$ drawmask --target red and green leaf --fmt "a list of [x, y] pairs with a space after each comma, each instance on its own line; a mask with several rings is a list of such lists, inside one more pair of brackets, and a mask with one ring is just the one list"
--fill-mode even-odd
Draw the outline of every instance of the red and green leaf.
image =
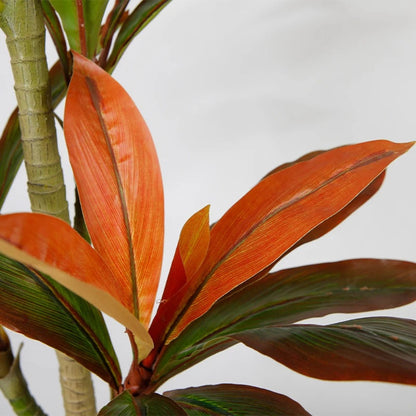
[[45, 343], [57, 349], [74, 358], [109, 383], [115, 389], [119, 388], [121, 381], [121, 375], [116, 356], [112, 346], [106, 326], [100, 312], [82, 299], [64, 288], [46, 276], [28, 268], [17, 262], [0, 255], [0, 307], [2, 312], [0, 316], [0, 323], [5, 326]]
[[405, 319], [384, 317], [357, 319], [326, 326], [312, 325], [297, 325], [256, 329], [235, 335], [235, 339], [283, 364], [292, 369], [305, 375], [326, 380], [366, 380], [390, 382], [416, 385], [416, 321]]
[[49, 0], [61, 18], [63, 26], [69, 42], [71, 49], [91, 58], [94, 57], [97, 51], [98, 41], [101, 26], [101, 22], [108, 2], [108, 0], [96, 0], [92, 1], [88, 0]]
[[190, 325], [174, 340], [162, 350], [155, 364], [152, 383], [158, 385], [167, 379], [213, 354], [233, 345], [236, 341], [231, 337], [252, 329], [259, 329], [271, 326], [291, 324], [307, 318], [318, 317], [333, 313], [353, 313], [398, 307], [416, 300], [416, 263], [391, 260], [358, 259], [345, 261], [307, 266], [284, 270], [270, 274], [265, 277], [253, 279], [238, 287], [215, 303], [209, 311]]
[[0, 216], [0, 252], [36, 270], [46, 274], [118, 321], [132, 331], [135, 336], [141, 358], [146, 357], [152, 348], [153, 343], [147, 331], [135, 316], [131, 314], [115, 295], [121, 291], [110, 270], [100, 256], [79, 234], [63, 221], [53, 217], [41, 214], [26, 213], [28, 214], [12, 214]]
[[111, 73], [115, 66], [127, 47], [137, 34], [141, 32], [153, 18], [157, 16], [170, 2], [172, 0], [142, 0], [134, 10], [129, 15], [125, 20], [122, 25], [114, 42], [113, 48], [109, 58], [105, 66], [106, 70]]
[[74, 69], [66, 103], [64, 127], [69, 154], [75, 177], [86, 223], [93, 245], [110, 269], [117, 289], [113, 293], [146, 327], [149, 323], [158, 284], [163, 252], [163, 191], [158, 160], [152, 139], [145, 122], [131, 99], [121, 86], [108, 74], [92, 62], [74, 53]]
[[226, 384], [221, 384], [176, 390], [164, 393], [166, 396], [175, 401], [184, 409], [187, 415], [192, 416], [239, 416], [243, 415], [282, 416], [311, 416], [302, 406], [286, 396], [266, 390], [250, 386]]
[[311, 159], [300, 162], [267, 176], [231, 208], [212, 228], [209, 250], [197, 276], [188, 285], [187, 292], [182, 301], [180, 318], [176, 320], [168, 338], [168, 342], [175, 338], [188, 324], [202, 315], [221, 297], [237, 286], [269, 266], [283, 255], [315, 228], [342, 210], [380, 175], [391, 162], [410, 148], [412, 144], [400, 144], [379, 140], [335, 149], [319, 154]]

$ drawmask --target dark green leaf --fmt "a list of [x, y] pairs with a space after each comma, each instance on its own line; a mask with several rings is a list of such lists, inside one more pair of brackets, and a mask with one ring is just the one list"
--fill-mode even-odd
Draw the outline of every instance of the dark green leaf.
[[156, 394], [152, 394], [150, 395], [143, 395], [136, 398], [136, 402], [140, 410], [140, 415], [145, 416], [186, 416], [186, 412], [177, 404], [172, 400], [166, 397]]
[[18, 120], [18, 113], [16, 108], [11, 115], [7, 123], [0, 140], [0, 208], [1, 208], [23, 160], [23, 153], [20, 141], [20, 132]]
[[322, 316], [332, 313], [349, 313], [390, 308], [406, 304], [416, 300], [416, 264], [402, 261], [369, 259], [353, 260], [300, 267], [272, 273], [263, 278], [252, 280], [240, 286], [221, 299], [203, 316], [194, 322], [162, 351], [156, 365], [152, 381], [157, 384], [172, 375], [233, 344], [228, 337], [252, 329], [275, 325], [286, 325], [307, 318]]
[[125, 391], [119, 395], [109, 403], [105, 407], [101, 409], [97, 416], [133, 416], [140, 415], [138, 408], [133, 397], [129, 391]]
[[169, 398], [157, 394], [143, 395], [134, 398], [130, 392], [126, 390], [107, 405], [98, 413], [98, 416], [180, 416], [187, 416], [186, 412], [177, 404]]
[[105, 323], [100, 312], [85, 301], [47, 277], [31, 270], [19, 263], [0, 255], [0, 308], [2, 312], [0, 316], [0, 323], [5, 326], [45, 343], [57, 349], [74, 358], [109, 383], [112, 387], [117, 389], [120, 384], [121, 377], [117, 359], [110, 340]]
[[[11, 115], [0, 139], [0, 210], [18, 171], [23, 159], [23, 154], [20, 139], [20, 131], [18, 121], [17, 109], [15, 109]], [[65, 77], [60, 63], [58, 61], [49, 71], [52, 93], [52, 102], [54, 109], [64, 97], [66, 90], [66, 86]]]
[[171, 0], [142, 0], [140, 3], [127, 18], [121, 27], [117, 37], [114, 43], [113, 49], [105, 67], [106, 70], [111, 73], [124, 51], [132, 40], [150, 21], [160, 13], [162, 9], [169, 4]]
[[186, 412], [187, 416], [222, 416], [269, 416], [305, 416], [310, 415], [302, 406], [286, 396], [255, 387], [239, 385], [224, 384], [220, 385], [205, 386], [171, 391], [164, 394], [179, 403]]
[[397, 318], [379, 317], [381, 318], [363, 318], [326, 326], [310, 325], [297, 325], [256, 329], [235, 335], [235, 339], [280, 362], [290, 368], [305, 375], [322, 379], [333, 380], [367, 380], [392, 382], [416, 385], [416, 321]]

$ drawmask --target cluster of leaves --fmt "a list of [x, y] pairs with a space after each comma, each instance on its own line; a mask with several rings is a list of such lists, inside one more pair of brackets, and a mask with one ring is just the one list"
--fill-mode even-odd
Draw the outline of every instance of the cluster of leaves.
[[[303, 374], [327, 380], [373, 380], [416, 384], [416, 321], [386, 317], [357, 319], [326, 326], [295, 324], [303, 319], [341, 312], [358, 312], [396, 307], [416, 300], [416, 264], [392, 260], [358, 259], [271, 272], [278, 260], [294, 249], [327, 233], [374, 195], [383, 183], [386, 167], [413, 145], [379, 140], [312, 153], [273, 170], [212, 225], [209, 221], [209, 207], [202, 208], [183, 225], [161, 302], [151, 322], [161, 267], [163, 243], [163, 190], [158, 160], [148, 128], [127, 92], [109, 75], [129, 41], [168, 1], [142, 1], [132, 13], [125, 12], [128, 1], [116, 1], [103, 27], [101, 21], [107, 1], [42, 2], [49, 29], [55, 40], [62, 64], [51, 69], [55, 103], [65, 94], [66, 81], [70, 79], [64, 115], [64, 133], [86, 224], [92, 245], [62, 220], [40, 214], [12, 214], [0, 216], [0, 323], [61, 350], [104, 379], [119, 395], [100, 411], [100, 415], [126, 414], [161, 415], [306, 415], [310, 414], [289, 397], [261, 389], [238, 385], [205, 386], [167, 392], [162, 395], [156, 392], [167, 379], [212, 355], [240, 342]], [[131, 369], [124, 381], [100, 310], [108, 314], [128, 328], [133, 354]], [[7, 142], [16, 145], [17, 123], [12, 117], [3, 135], [0, 157], [16, 167], [7, 151]], [[61, 25], [52, 6], [57, 9], [73, 52], [71, 65]], [[3, 198], [13, 177], [8, 169], [2, 170]]]

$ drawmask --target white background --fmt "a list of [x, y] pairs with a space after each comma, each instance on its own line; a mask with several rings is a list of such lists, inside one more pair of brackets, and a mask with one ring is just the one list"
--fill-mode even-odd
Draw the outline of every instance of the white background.
[[[408, 0], [174, 0], [139, 36], [128, 50], [114, 74], [134, 99], [148, 123], [158, 150], [163, 172], [166, 202], [166, 248], [165, 275], [182, 225], [190, 215], [207, 204], [211, 204], [211, 219], [215, 220], [267, 172], [283, 162], [292, 160], [310, 151], [378, 138], [387, 138], [397, 141], [410, 141], [416, 136], [416, 2]], [[301, 376], [245, 347], [238, 346], [201, 363], [168, 383], [164, 389], [228, 382], [251, 384], [289, 395], [315, 416], [350, 415], [393, 415], [408, 416], [416, 414], [416, 389], [412, 387], [383, 383], [349, 382], [325, 382]], [[412, 150], [393, 164], [383, 188], [369, 203], [327, 236], [292, 253], [279, 267], [284, 267], [357, 257], [382, 257], [414, 261], [416, 151]], [[62, 416], [55, 352], [39, 343], [11, 333], [14, 350], [24, 340], [22, 364], [32, 390], [48, 414]], [[1, 77], [0, 96], [0, 121], [3, 126], [15, 104], [4, 37], [0, 36]], [[29, 211], [25, 188], [25, 177], [22, 171], [2, 212]], [[124, 370], [129, 366], [130, 352], [126, 336], [118, 325], [110, 323], [114, 343]], [[404, 308], [380, 313], [413, 318], [416, 312], [413, 305]], [[108, 398], [106, 385], [95, 379], [99, 406], [103, 406]], [[0, 415], [12, 415], [8, 403], [0, 396]], [[347, 316], [331, 316], [319, 322], [335, 322]], [[68, 188], [72, 196], [71, 173], [67, 172]]]

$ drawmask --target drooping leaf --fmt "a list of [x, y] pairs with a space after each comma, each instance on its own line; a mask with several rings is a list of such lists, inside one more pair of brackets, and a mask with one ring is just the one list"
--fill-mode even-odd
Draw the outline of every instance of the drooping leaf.
[[307, 318], [318, 317], [333, 313], [353, 313], [397, 307], [416, 300], [416, 264], [393, 260], [358, 259], [300, 267], [272, 273], [263, 278], [253, 279], [235, 289], [214, 304], [209, 311], [190, 325], [162, 351], [156, 363], [152, 380], [154, 384], [158, 385], [168, 378], [217, 352], [234, 344], [229, 337], [252, 329], [291, 324]]
[[267, 355], [294, 370], [311, 377], [330, 380], [367, 380], [391, 382], [416, 385], [416, 321], [406, 319], [383, 317], [357, 319], [326, 326], [312, 325], [297, 325], [256, 329], [235, 335], [235, 339], [260, 352]]
[[[191, 280], [198, 270], [205, 258], [208, 249], [210, 238], [209, 213], [209, 205], [193, 215], [185, 224], [180, 235], [178, 244], [171, 267], [157, 314], [153, 320], [149, 331], [153, 339], [156, 346], [163, 335], [162, 331], [166, 328], [167, 321], [173, 319], [176, 312], [177, 306], [181, 299], [181, 291], [189, 280]], [[171, 301], [167, 302], [168, 298]]]
[[112, 346], [106, 326], [100, 312], [82, 299], [69, 291], [58, 285], [46, 276], [29, 269], [21, 264], [0, 255], [0, 305], [2, 312], [0, 316], [0, 323], [14, 330], [45, 343], [61, 351], [77, 360], [90, 370], [97, 374], [110, 384], [113, 388], [117, 389], [121, 382], [121, 375], [116, 356]]
[[109, 0], [83, 0], [79, 1], [75, 0], [49, 0], [52, 5], [58, 13], [60, 17], [71, 48], [72, 49], [91, 58], [94, 57], [97, 50], [99, 34], [102, 20], [108, 1]]
[[396, 158], [408, 150], [413, 144], [400, 144], [379, 140], [335, 149], [319, 154], [313, 158], [296, 164], [266, 177], [232, 207], [212, 228], [210, 246], [205, 260], [198, 273], [198, 277], [188, 284], [188, 297], [184, 297], [181, 315], [169, 337], [168, 342], [175, 338], [188, 324], [206, 312], [215, 301], [237, 286], [267, 267], [283, 255], [317, 226], [343, 209], [361, 192]]
[[286, 396], [266, 390], [250, 386], [226, 384], [219, 385], [211, 385], [166, 392], [165, 395], [180, 404], [188, 416], [261, 416], [311, 416], [302, 406]]
[[130, 329], [135, 336], [141, 358], [146, 357], [152, 348], [153, 343], [147, 331], [134, 315], [123, 304], [124, 295], [122, 290], [129, 290], [119, 286], [111, 272], [97, 252], [74, 230], [66, 223], [54, 217], [41, 214], [27, 213], [25, 214], [12, 214], [0, 216], [0, 252], [9, 257], [48, 275], [61, 284], [77, 294]]
[[[23, 160], [23, 155], [20, 137], [17, 108], [16, 108], [11, 115], [8, 121], [0, 139], [0, 210]], [[65, 94], [66, 88], [65, 77], [59, 61], [49, 70], [49, 76], [51, 84], [52, 104], [54, 108], [59, 104]]]
[[135, 36], [155, 17], [169, 4], [171, 0], [142, 0], [138, 5], [123, 23], [114, 42], [113, 49], [105, 67], [107, 71], [111, 73], [124, 51]]
[[75, 53], [73, 75], [67, 97], [64, 126], [68, 149], [88, 230], [93, 244], [111, 270], [118, 287], [126, 294], [122, 302], [146, 327], [149, 323], [158, 284], [162, 260], [163, 242], [163, 190], [158, 160], [152, 139], [145, 123], [130, 97], [112, 77], [92, 62]]

